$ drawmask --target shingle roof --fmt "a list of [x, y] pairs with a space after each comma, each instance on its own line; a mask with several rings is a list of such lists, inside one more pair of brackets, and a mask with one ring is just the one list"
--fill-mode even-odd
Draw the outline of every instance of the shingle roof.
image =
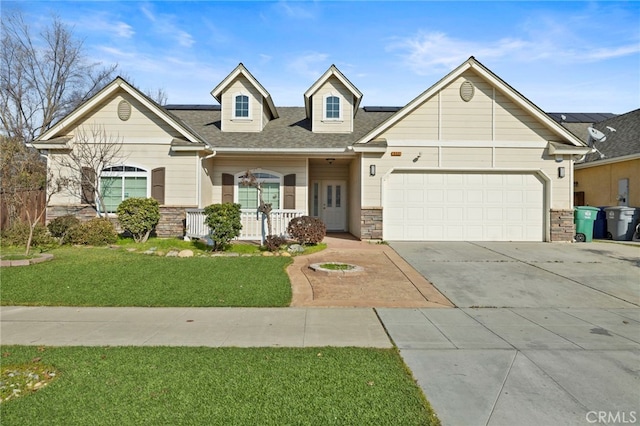
[[558, 123], [590, 123], [590, 124], [599, 122], [616, 116], [616, 114], [610, 113], [546, 113]]
[[170, 106], [166, 107], [170, 112], [184, 122], [207, 141], [214, 149], [219, 148], [253, 149], [260, 150], [294, 149], [299, 150], [324, 148], [340, 150], [345, 149], [373, 129], [392, 115], [394, 111], [366, 111], [360, 108], [354, 118], [354, 129], [352, 133], [345, 134], [313, 133], [311, 129], [311, 121], [306, 116], [304, 107], [278, 107], [279, 118], [269, 121], [261, 132], [222, 132], [220, 128], [221, 124], [221, 110], [214, 108], [207, 109], [202, 106], [190, 109], [182, 105], [174, 107]]
[[[596, 142], [597, 149], [605, 156], [604, 159], [609, 159], [636, 154], [640, 154], [640, 109], [638, 109], [597, 123], [592, 126], [602, 132], [607, 136], [605, 142]], [[597, 161], [601, 159], [597, 153], [586, 156], [585, 163]], [[613, 132], [610, 128], [615, 129]]]

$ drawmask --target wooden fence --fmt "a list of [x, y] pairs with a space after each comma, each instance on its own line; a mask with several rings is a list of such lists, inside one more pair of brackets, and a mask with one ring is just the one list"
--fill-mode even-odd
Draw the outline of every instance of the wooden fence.
[[[17, 219], [24, 221], [27, 221], [27, 210], [33, 219], [37, 215], [45, 208], [46, 198], [45, 190], [38, 190], [36, 191], [24, 191], [27, 192], [21, 195], [21, 199], [25, 200], [24, 204], [17, 207], [15, 212], [10, 212], [6, 197], [4, 192], [0, 192], [0, 230], [4, 230], [11, 225], [12, 215]], [[46, 220], [46, 215], [42, 215], [40, 223], [44, 225]]]

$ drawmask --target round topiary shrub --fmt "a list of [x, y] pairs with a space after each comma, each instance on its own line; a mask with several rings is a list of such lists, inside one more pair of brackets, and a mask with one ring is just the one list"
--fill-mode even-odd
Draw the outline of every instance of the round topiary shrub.
[[69, 242], [69, 236], [72, 229], [80, 225], [81, 221], [76, 217], [70, 214], [54, 218], [47, 226], [49, 232], [53, 237], [58, 238], [58, 241], [61, 245]]
[[211, 231], [209, 237], [213, 244], [213, 250], [218, 251], [223, 250], [229, 243], [232, 239], [238, 237], [242, 228], [240, 204], [232, 203], [223, 203], [206, 206], [204, 210], [205, 216], [205, 222], [209, 227]]
[[114, 226], [107, 218], [95, 218], [82, 223], [70, 231], [70, 241], [75, 244], [98, 246], [102, 246], [112, 244], [117, 241], [118, 236]]
[[135, 242], [140, 243], [146, 242], [151, 232], [158, 223], [160, 218], [159, 205], [156, 199], [150, 198], [139, 198], [135, 197], [126, 199], [120, 203], [117, 209], [118, 220], [122, 228], [132, 234]]
[[316, 244], [322, 241], [326, 235], [326, 227], [322, 220], [316, 217], [306, 216], [303, 216], [292, 219], [289, 223], [287, 230], [290, 236], [301, 244]]

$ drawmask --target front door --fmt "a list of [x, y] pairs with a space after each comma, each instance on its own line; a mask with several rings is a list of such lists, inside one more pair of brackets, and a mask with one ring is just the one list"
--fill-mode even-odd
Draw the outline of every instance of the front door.
[[313, 183], [313, 194], [312, 194], [314, 206], [313, 207], [314, 214], [321, 218], [325, 224], [328, 231], [346, 231], [346, 181], [322, 181]]

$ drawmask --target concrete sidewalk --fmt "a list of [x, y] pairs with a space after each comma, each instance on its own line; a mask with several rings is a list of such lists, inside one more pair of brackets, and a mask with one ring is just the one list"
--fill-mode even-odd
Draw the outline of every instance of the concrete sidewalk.
[[408, 366], [444, 425], [488, 426], [517, 425], [588, 425], [602, 411], [629, 420], [640, 416], [640, 309], [577, 309], [531, 308], [493, 309], [380, 309], [376, 311]]
[[0, 334], [3, 345], [98, 346], [197, 346], [220, 347], [225, 346], [248, 347], [300, 347], [345, 346], [391, 348], [392, 344], [373, 310], [364, 308], [349, 309], [339, 308], [125, 308], [33, 307], [14, 307], [2, 306], [0, 310]]

